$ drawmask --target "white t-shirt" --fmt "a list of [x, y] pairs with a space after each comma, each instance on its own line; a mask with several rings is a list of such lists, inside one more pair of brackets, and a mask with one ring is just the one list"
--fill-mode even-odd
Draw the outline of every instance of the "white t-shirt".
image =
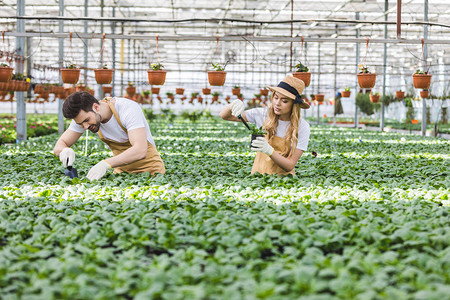
[[[136, 102], [125, 98], [113, 98], [115, 101], [114, 105], [116, 109], [123, 127], [127, 129], [127, 131], [140, 128], [146, 128], [147, 140], [156, 147], [154, 140], [151, 134], [149, 126], [141, 108]], [[128, 135], [120, 126], [113, 114], [108, 122], [100, 125], [100, 129], [104, 137], [111, 140], [119, 142], [125, 142], [129, 141]], [[80, 133], [84, 133], [86, 129], [79, 125], [73, 120], [72, 120], [69, 127], [70, 130]]]
[[[305, 120], [301, 118], [299, 121], [298, 134], [298, 140], [296, 148], [301, 150], [306, 151], [308, 146], [310, 135], [310, 127], [309, 123]], [[255, 124], [259, 129], [263, 125], [268, 116], [267, 108], [253, 108], [255, 109], [246, 110], [245, 114], [248, 121]], [[290, 125], [290, 121], [286, 121], [278, 120], [278, 126], [276, 132], [276, 136], [284, 138], [287, 131]]]

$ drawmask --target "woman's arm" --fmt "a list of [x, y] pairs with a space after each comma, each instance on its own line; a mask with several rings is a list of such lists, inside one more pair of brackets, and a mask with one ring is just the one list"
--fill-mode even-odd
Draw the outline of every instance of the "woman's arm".
[[284, 170], [284, 171], [289, 172], [294, 169], [298, 161], [302, 155], [304, 151], [297, 148], [296, 148], [292, 156], [290, 157], [285, 157], [281, 155], [281, 154], [275, 151], [273, 151], [273, 153], [270, 157], [278, 166]]
[[[232, 110], [231, 108], [232, 104], [229, 104], [223, 108], [219, 115], [220, 115], [221, 118], [228, 121], [241, 122], [241, 120], [237, 117], [232, 115]], [[246, 117], [245, 112], [243, 112], [242, 111], [241, 116], [247, 123], [248, 121]], [[234, 100], [237, 101], [242, 101], [240, 100]]]

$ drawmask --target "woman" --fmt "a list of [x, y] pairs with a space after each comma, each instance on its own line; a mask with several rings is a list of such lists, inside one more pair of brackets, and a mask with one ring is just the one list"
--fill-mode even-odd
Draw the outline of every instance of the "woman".
[[310, 134], [310, 126], [305, 120], [300, 118], [301, 114], [301, 108], [306, 109], [310, 107], [308, 103], [303, 100], [301, 96], [305, 86], [302, 80], [287, 75], [284, 80], [280, 82], [277, 87], [267, 87], [272, 91], [271, 102], [267, 108], [257, 108], [248, 110], [244, 112], [244, 103], [240, 100], [236, 100], [222, 110], [220, 115], [224, 120], [240, 122], [239, 115], [244, 120], [248, 122], [255, 123], [257, 127], [262, 127], [267, 133], [265, 137], [259, 137], [253, 141], [251, 150], [258, 152], [255, 159], [251, 173], [282, 174], [280, 175], [295, 174], [295, 166], [305, 150], [307, 150]]

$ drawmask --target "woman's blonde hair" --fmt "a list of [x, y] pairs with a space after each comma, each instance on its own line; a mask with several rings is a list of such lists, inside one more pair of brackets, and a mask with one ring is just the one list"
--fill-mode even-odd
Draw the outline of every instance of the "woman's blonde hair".
[[[299, 123], [301, 115], [301, 111], [300, 104], [295, 103], [297, 104], [293, 104], [290, 119], [290, 124], [288, 128], [284, 137], [286, 140], [286, 150], [280, 154], [286, 157], [291, 157], [295, 151], [298, 139], [298, 131]], [[275, 114], [274, 109], [272, 103], [274, 95], [273, 91], [271, 95], [271, 100], [268, 106], [268, 116], [263, 125], [263, 129], [267, 132], [269, 143], [271, 143], [274, 136], [276, 136], [276, 131], [278, 126], [279, 116]], [[293, 101], [294, 99], [288, 98], [289, 99]]]

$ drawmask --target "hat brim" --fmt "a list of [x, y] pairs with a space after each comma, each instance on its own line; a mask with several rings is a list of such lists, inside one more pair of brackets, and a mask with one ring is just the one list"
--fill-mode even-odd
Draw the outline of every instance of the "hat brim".
[[[280, 87], [273, 87], [267, 86], [268, 89], [272, 92], [277, 92], [293, 100], [295, 99], [295, 95]], [[300, 107], [304, 109], [309, 109], [310, 107], [310, 106], [304, 99], [304, 102], [300, 104]]]

